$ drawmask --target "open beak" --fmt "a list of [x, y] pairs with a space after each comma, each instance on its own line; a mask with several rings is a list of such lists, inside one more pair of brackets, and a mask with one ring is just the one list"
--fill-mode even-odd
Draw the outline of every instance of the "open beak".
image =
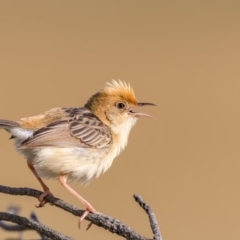
[[[138, 117], [143, 116], [152, 118], [152, 116], [145, 113], [137, 112], [133, 111], [133, 109], [130, 109], [129, 112], [129, 114], [135, 117]], [[148, 106], [156, 106], [155, 104], [151, 103], [138, 103], [136, 107], [134, 109], [139, 107]]]

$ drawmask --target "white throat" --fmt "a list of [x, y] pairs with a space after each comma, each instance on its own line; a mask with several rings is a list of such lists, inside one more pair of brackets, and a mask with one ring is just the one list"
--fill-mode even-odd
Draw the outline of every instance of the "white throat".
[[118, 149], [117, 151], [117, 155], [126, 147], [128, 140], [129, 134], [132, 128], [136, 123], [138, 119], [138, 118], [133, 117], [129, 117], [123, 124], [119, 125], [115, 125], [111, 127], [112, 130], [117, 137], [116, 138], [116, 144]]

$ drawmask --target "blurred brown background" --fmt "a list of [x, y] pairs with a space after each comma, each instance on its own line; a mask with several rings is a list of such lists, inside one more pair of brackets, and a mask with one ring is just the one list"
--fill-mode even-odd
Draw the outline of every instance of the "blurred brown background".
[[[99, 211], [119, 219], [145, 236], [152, 237], [147, 217], [132, 198], [133, 192], [142, 195], [155, 211], [165, 240], [181, 239], [185, 240], [216, 239], [240, 239], [240, 154], [239, 145], [240, 139], [239, 114], [240, 92], [240, 5], [238, 1], [107, 1], [0, 1], [0, 118], [13, 119], [34, 115], [53, 107], [62, 106], [82, 106], [88, 98], [112, 78], [125, 80], [131, 83], [139, 100], [157, 103], [158, 108], [145, 108], [146, 112], [151, 113], [156, 119], [141, 119], [133, 130], [127, 148], [115, 161], [109, 171], [85, 188], [73, 183], [74, 188], [91, 202]], [[48, 205], [42, 209], [35, 209], [36, 199], [25, 197], [17, 197], [0, 194], [0, 211], [4, 211], [9, 204], [19, 204], [22, 208], [21, 216], [28, 216], [33, 209], [44, 224], [76, 239], [120, 239], [119, 237], [95, 226], [89, 231], [77, 230], [77, 218], [54, 207]], [[39, 184], [28, 169], [24, 159], [15, 152], [7, 132], [1, 131], [0, 138], [0, 184], [15, 187], [29, 187], [41, 189]], [[77, 206], [83, 207], [74, 197], [63, 189], [57, 181], [47, 181], [53, 193], [57, 196]], [[17, 236], [16, 233], [7, 233], [0, 230], [0, 239]], [[34, 233], [27, 233], [24, 238], [32, 239], [38, 236]], [[85, 221], [83, 228], [88, 225]]]

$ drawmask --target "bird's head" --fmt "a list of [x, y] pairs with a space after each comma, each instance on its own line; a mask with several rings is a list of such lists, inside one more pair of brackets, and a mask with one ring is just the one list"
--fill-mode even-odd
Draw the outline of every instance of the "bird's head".
[[122, 129], [131, 129], [134, 124], [135, 124], [139, 117], [143, 116], [152, 117], [149, 115], [144, 113], [138, 112], [134, 109], [144, 106], [150, 105], [155, 107], [155, 104], [149, 103], [142, 103], [138, 102], [136, 98], [133, 90], [130, 85], [123, 81], [117, 80], [112, 80], [112, 82], [106, 84], [104, 88], [92, 96], [88, 101], [85, 106], [87, 108], [92, 112], [103, 122], [107, 125], [116, 133], [124, 130]]

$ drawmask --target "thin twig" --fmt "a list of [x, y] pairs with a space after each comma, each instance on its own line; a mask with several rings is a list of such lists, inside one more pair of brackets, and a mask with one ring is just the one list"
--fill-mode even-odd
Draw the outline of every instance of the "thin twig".
[[139, 204], [145, 211], [148, 214], [151, 228], [154, 235], [154, 238], [152, 239], [161, 240], [162, 240], [162, 235], [160, 231], [158, 223], [156, 217], [154, 213], [148, 204], [144, 201], [142, 197], [138, 195], [134, 195], [134, 197], [135, 201], [139, 203]]
[[[4, 229], [5, 231], [18, 232], [20, 233], [19, 240], [23, 240], [23, 232], [26, 231], [35, 231], [34, 229], [30, 228], [26, 228], [25, 226], [17, 224], [11, 223], [9, 223], [5, 221], [0, 221], [0, 228]], [[10, 205], [7, 210], [7, 214], [8, 213], [16, 215], [19, 215], [20, 210], [20, 206]], [[33, 212], [31, 212], [30, 216], [30, 220], [41, 223], [40, 222], [40, 221], [36, 214]], [[51, 240], [50, 238], [46, 237], [43, 233], [37, 232], [40, 235], [41, 239], [42, 240]]]
[[[4, 221], [0, 221], [0, 227], [5, 230], [8, 231], [12, 231], [16, 232], [14, 231], [20, 232], [25, 230], [29, 230], [25, 227], [17, 224], [11, 224], [10, 222], [10, 224]], [[16, 206], [10, 205], [7, 210], [7, 214], [8, 213], [16, 215], [19, 215], [20, 209], [20, 207]], [[29, 229], [31, 230], [33, 229]]]
[[[27, 230], [33, 230], [29, 228], [27, 228], [24, 226], [16, 224], [12, 225], [14, 224], [8, 224], [2, 221], [0, 221], [0, 227], [5, 230], [8, 231], [19, 232]], [[2, 218], [1, 220], [3, 220]]]
[[54, 240], [72, 240], [72, 238], [66, 236], [60, 233], [59, 233], [52, 229], [46, 226], [41, 223], [32, 220], [26, 219], [28, 218], [18, 216], [13, 214], [8, 213], [0, 212], [0, 218], [1, 220], [10, 221], [21, 225], [25, 227], [26, 228], [28, 228], [36, 230], [38, 232], [42, 233], [46, 236], [49, 237]]
[[[101, 214], [97, 214], [89, 213], [85, 219], [96, 225], [125, 238], [129, 240], [148, 240], [150, 239], [140, 235], [132, 229], [119, 221], [120, 220]], [[80, 216], [84, 213], [84, 210], [77, 208], [74, 206], [67, 203], [60, 199], [54, 197], [50, 195], [49, 195], [44, 198], [49, 202], [49, 203], [70, 213], [74, 215], [79, 217]], [[22, 195], [34, 197], [38, 199], [39, 195], [43, 192], [33, 189], [27, 188], [13, 188], [0, 185], [0, 192], [7, 194], [16, 195]]]

